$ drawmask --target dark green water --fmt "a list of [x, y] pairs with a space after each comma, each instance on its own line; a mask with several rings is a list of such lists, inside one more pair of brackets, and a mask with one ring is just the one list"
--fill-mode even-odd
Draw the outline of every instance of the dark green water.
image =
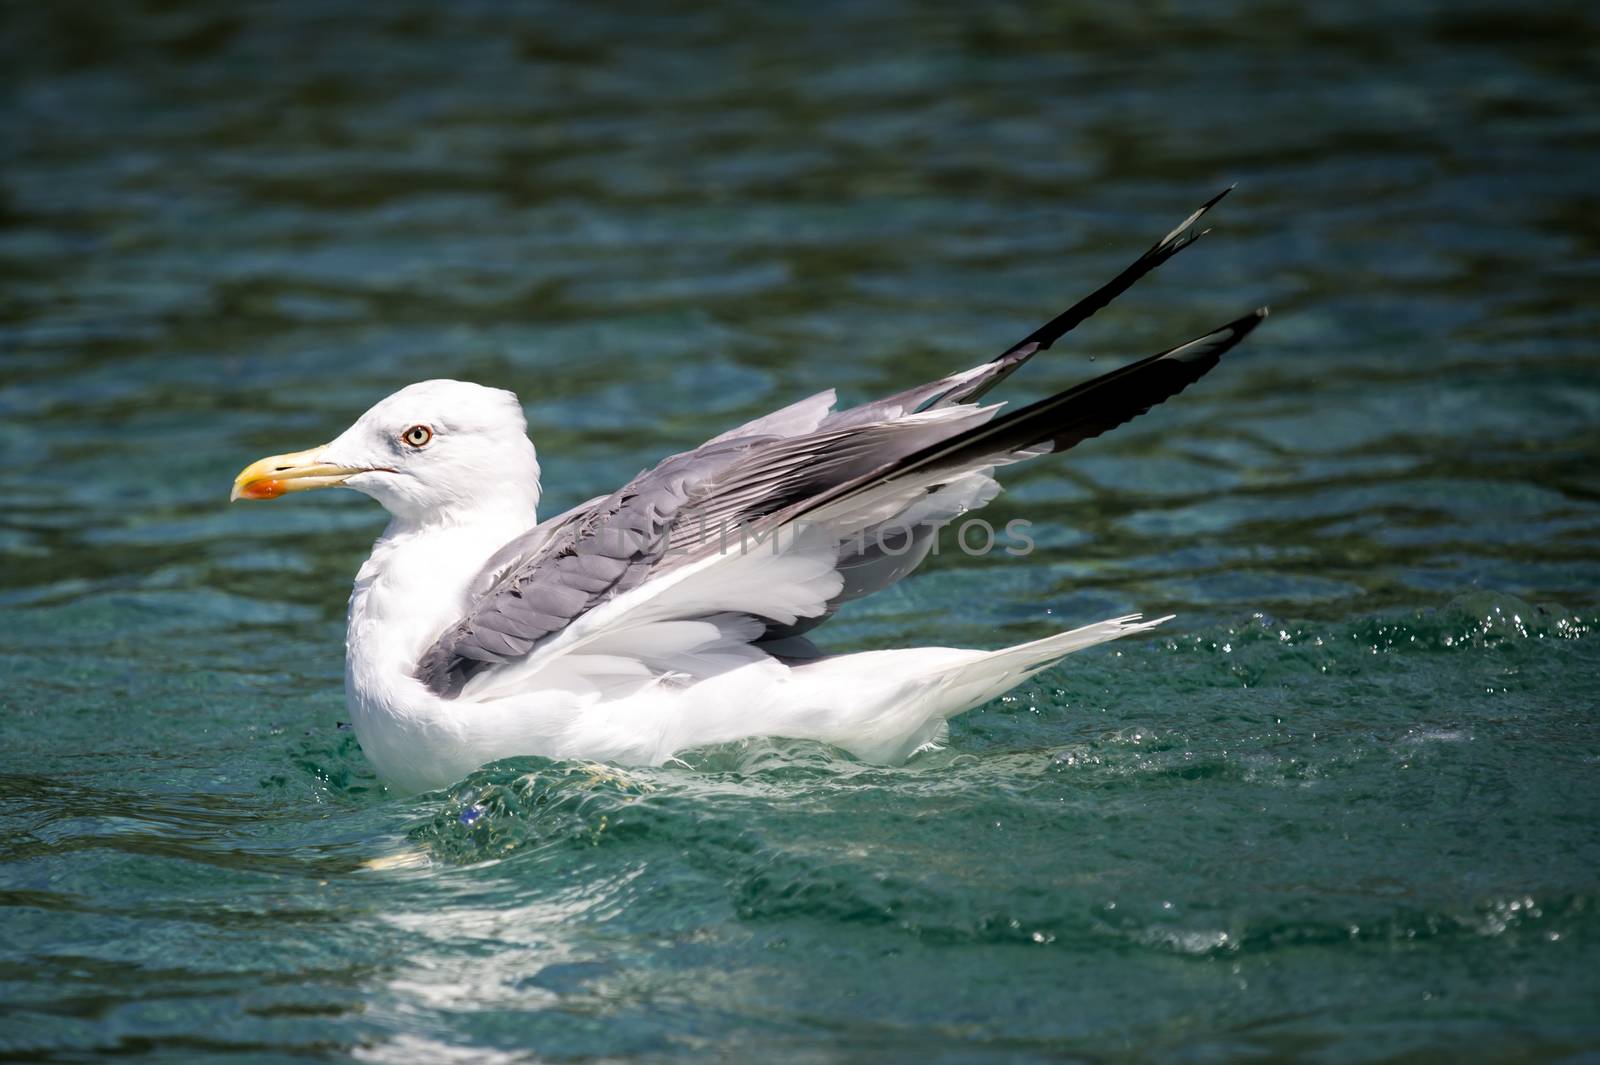
[[[3, 11], [0, 201], [0, 1057], [9, 1060], [751, 1061], [1593, 1061], [1600, 1048], [1600, 221], [1600, 26], [1589, 5], [1176, 3], [1141, 10], [874, 2], [761, 9], [658, 5], [630, 18], [591, 6], [10, 4]], [[552, 513], [744, 418], [832, 384], [860, 400], [985, 358], [1122, 265], [1212, 191], [1235, 180], [1217, 231], [1015, 381], [1026, 399], [1271, 302], [1275, 317], [1219, 371], [1166, 408], [1062, 459], [1013, 470], [993, 517], [1031, 519], [1041, 550], [1028, 560], [945, 553], [916, 580], [846, 612], [828, 631], [833, 648], [1007, 643], [1130, 610], [1178, 613], [1163, 635], [1088, 652], [954, 725], [949, 749], [885, 769], [806, 745], [758, 743], [615, 779], [536, 759], [488, 767], [447, 792], [401, 798], [379, 785], [341, 721], [342, 600], [381, 516], [355, 495], [227, 507], [230, 477], [258, 455], [316, 444], [400, 384], [446, 374], [516, 388], [528, 404]]]

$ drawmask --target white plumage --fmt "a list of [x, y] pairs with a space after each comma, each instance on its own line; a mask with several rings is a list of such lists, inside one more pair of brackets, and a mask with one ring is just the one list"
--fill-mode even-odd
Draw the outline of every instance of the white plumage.
[[356, 578], [348, 615], [345, 690], [364, 753], [387, 782], [407, 790], [444, 786], [491, 760], [518, 754], [654, 765], [687, 748], [765, 735], [819, 740], [869, 760], [896, 761], [942, 736], [947, 719], [997, 696], [1066, 654], [1159, 625], [1124, 616], [996, 652], [935, 647], [823, 656], [801, 634], [844, 602], [905, 577], [927, 553], [939, 526], [994, 497], [994, 467], [1074, 445], [1140, 413], [1196, 380], [1258, 323], [1265, 311], [1011, 414], [974, 402], [1033, 354], [1195, 238], [1186, 231], [1204, 207], [1114, 281], [993, 361], [863, 407], [834, 413], [832, 392], [816, 395], [670, 458], [617, 492], [536, 525], [540, 470], [520, 406], [512, 393], [447, 379], [414, 384], [379, 402], [330, 444], [262, 460], [238, 475], [234, 497], [267, 498], [306, 488], [344, 485], [378, 499], [392, 519]]
[[[874, 761], [897, 761], [938, 737], [947, 718], [989, 700], [1067, 653], [1149, 627], [1133, 618], [1117, 619], [996, 653], [935, 647], [860, 653], [789, 665], [753, 647], [764, 617], [782, 625], [821, 613], [840, 588], [836, 542], [815, 530], [741, 551], [735, 545], [595, 606], [527, 658], [474, 677], [456, 699], [441, 698], [412, 675], [422, 653], [469, 608], [468, 587], [491, 554], [534, 526], [538, 471], [519, 408], [504, 393], [461, 382], [435, 381], [413, 385], [379, 404], [316, 456], [322, 464], [365, 470], [344, 482], [391, 507], [392, 520], [358, 574], [349, 604], [345, 692], [362, 750], [386, 782], [409, 791], [447, 785], [489, 761], [522, 754], [654, 765], [687, 748], [764, 735], [820, 740]], [[473, 463], [429, 461], [468, 434], [485, 436], [502, 460], [482, 479]], [[437, 426], [431, 447], [409, 457], [391, 445], [413, 423]], [[526, 489], [507, 498], [508, 482]]]

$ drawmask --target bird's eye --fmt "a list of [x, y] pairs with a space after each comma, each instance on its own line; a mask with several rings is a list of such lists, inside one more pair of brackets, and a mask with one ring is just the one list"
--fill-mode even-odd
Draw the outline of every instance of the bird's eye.
[[421, 448], [430, 442], [433, 435], [432, 430], [424, 425], [415, 425], [405, 430], [401, 435], [402, 441], [407, 445], [414, 448]]

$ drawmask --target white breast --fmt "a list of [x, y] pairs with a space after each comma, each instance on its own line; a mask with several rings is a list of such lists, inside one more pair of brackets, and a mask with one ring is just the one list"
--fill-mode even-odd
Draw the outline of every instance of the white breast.
[[[401, 528], [391, 525], [360, 570], [349, 601], [345, 673], [347, 704], [362, 748], [382, 777], [406, 787], [427, 787], [429, 782], [457, 777], [477, 766], [459, 705], [432, 694], [412, 674], [420, 655], [467, 610], [467, 587], [488, 557], [508, 540], [526, 530], [528, 522], [511, 519], [439, 527]], [[460, 772], [440, 770], [460, 764]]]

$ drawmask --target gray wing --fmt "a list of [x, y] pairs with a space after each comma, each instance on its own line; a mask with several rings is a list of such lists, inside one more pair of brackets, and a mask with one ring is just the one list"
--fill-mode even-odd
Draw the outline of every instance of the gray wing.
[[541, 639], [560, 630], [596, 602], [636, 586], [663, 555], [661, 533], [679, 519], [689, 490], [773, 439], [809, 433], [831, 412], [836, 395], [831, 388], [724, 433], [691, 452], [672, 456], [609, 496], [598, 496], [538, 525], [497, 550], [471, 582], [467, 593], [474, 606], [423, 655], [416, 674], [434, 691], [453, 696], [478, 670], [526, 655]]
[[468, 614], [441, 637], [421, 658], [416, 676], [431, 689], [444, 696], [455, 696], [476, 673], [522, 657], [595, 605], [635, 587], [705, 545], [741, 537], [748, 523], [870, 472], [886, 461], [920, 451], [992, 414], [989, 408], [972, 408], [958, 416], [886, 423], [786, 438], [758, 435], [727, 437], [663, 461], [610, 496], [589, 503], [538, 527], [500, 549], [473, 584], [482, 590]]
[[662, 537], [693, 487], [768, 437], [736, 438], [669, 458], [610, 495], [580, 507], [553, 523], [544, 523], [500, 549], [473, 585], [487, 586], [461, 620], [447, 630], [421, 658], [415, 675], [435, 693], [451, 697], [483, 669], [524, 657], [544, 638], [559, 631], [595, 603], [639, 585], [662, 552]]
[[[970, 438], [993, 415], [993, 408], [968, 406], [1042, 350], [1202, 235], [1191, 228], [1227, 191], [1209, 201], [1112, 280], [985, 364], [844, 412], [831, 413], [832, 391], [821, 393], [718, 436], [695, 450], [670, 457], [616, 491], [543, 523], [498, 551], [473, 583], [473, 607], [422, 656], [415, 675], [434, 692], [452, 698], [479, 672], [522, 658], [595, 605], [635, 587], [686, 558], [698, 557], [760, 519], [804, 509], [953, 441]], [[839, 599], [855, 598], [901, 578], [921, 560], [931, 539], [931, 529], [911, 529], [915, 549], [904, 553], [847, 552], [839, 559], [846, 586]]]

